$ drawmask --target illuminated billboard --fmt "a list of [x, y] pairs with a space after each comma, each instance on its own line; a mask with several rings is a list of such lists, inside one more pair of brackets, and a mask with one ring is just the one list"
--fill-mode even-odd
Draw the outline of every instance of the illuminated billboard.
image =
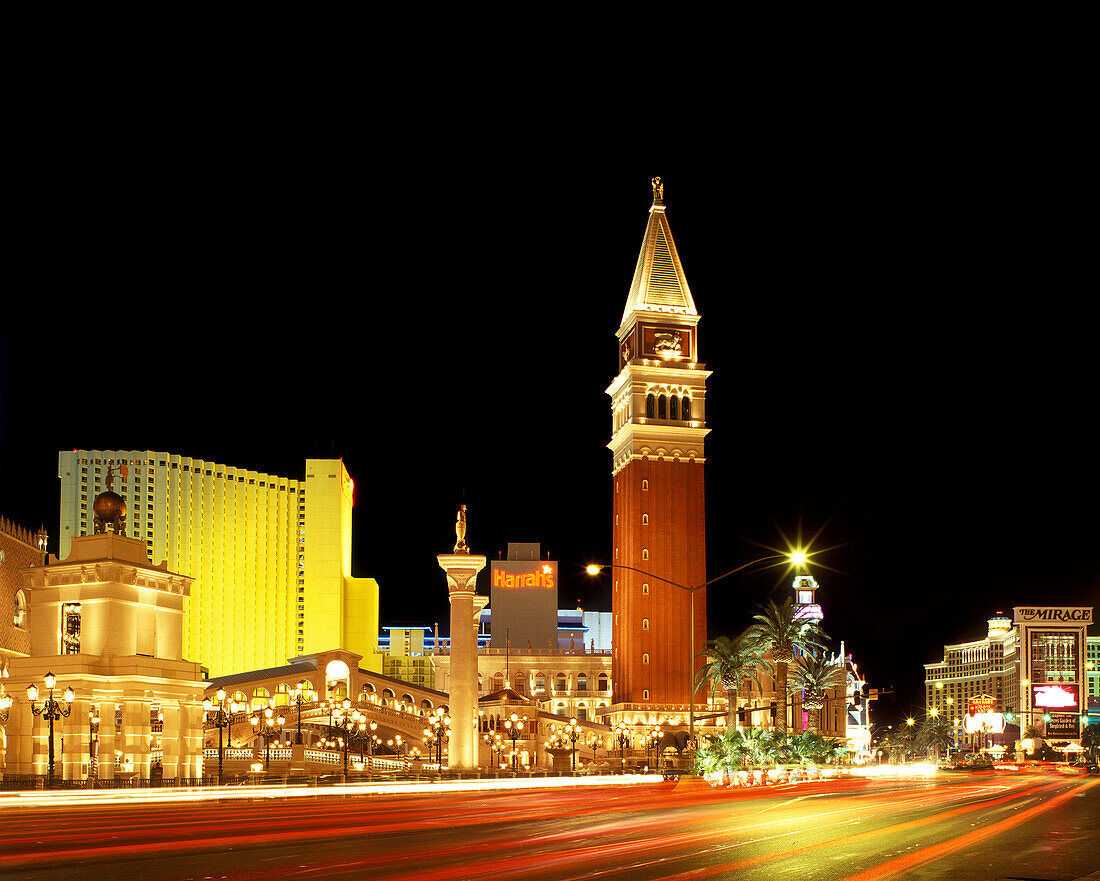
[[490, 562], [491, 647], [501, 649], [510, 647], [515, 652], [529, 651], [544, 652], [557, 646], [558, 611], [558, 565], [556, 561], [532, 559], [526, 560], [511, 559]]
[[1045, 684], [1041, 685], [1032, 685], [1032, 705], [1038, 708], [1068, 713], [1080, 713], [1079, 686], [1075, 684]]

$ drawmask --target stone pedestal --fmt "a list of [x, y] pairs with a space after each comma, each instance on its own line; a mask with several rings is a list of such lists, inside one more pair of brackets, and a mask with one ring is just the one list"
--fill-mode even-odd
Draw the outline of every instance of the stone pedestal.
[[461, 551], [437, 556], [438, 563], [447, 575], [450, 607], [451, 661], [449, 699], [449, 713], [451, 720], [451, 731], [448, 750], [448, 766], [453, 769], [472, 771], [478, 768], [477, 754], [478, 734], [476, 729], [478, 690], [477, 629], [481, 611], [488, 602], [488, 597], [476, 595], [476, 576], [486, 565], [486, 557]]

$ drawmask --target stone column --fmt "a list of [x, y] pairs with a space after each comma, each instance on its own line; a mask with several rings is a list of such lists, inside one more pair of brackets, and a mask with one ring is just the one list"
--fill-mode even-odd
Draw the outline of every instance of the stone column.
[[478, 674], [476, 628], [470, 625], [477, 620], [489, 598], [476, 595], [476, 575], [486, 564], [486, 558], [456, 547], [456, 553], [438, 555], [437, 560], [447, 577], [450, 607], [450, 631], [451, 635], [449, 709], [451, 724], [448, 755], [449, 768], [468, 771], [477, 769], [477, 753], [478, 733], [475, 728], [478, 696], [477, 679]]

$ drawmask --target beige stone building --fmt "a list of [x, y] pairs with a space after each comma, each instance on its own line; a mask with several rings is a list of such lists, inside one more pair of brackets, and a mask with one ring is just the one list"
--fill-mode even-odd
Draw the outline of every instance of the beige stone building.
[[[183, 605], [193, 580], [148, 563], [145, 542], [108, 533], [73, 538], [69, 555], [64, 561], [51, 556], [47, 564], [21, 569], [21, 590], [28, 599], [28, 655], [8, 658], [6, 689], [13, 699], [6, 727], [6, 774], [47, 774], [50, 751], [47, 720], [33, 714], [28, 685], [39, 686], [38, 709], [49, 695], [44, 678], [50, 672], [57, 678], [53, 696], [68, 713], [53, 723], [54, 777], [69, 780], [124, 776], [190, 779], [202, 776], [202, 684], [199, 664], [182, 658]], [[76, 694], [71, 704], [62, 698], [68, 687]]]

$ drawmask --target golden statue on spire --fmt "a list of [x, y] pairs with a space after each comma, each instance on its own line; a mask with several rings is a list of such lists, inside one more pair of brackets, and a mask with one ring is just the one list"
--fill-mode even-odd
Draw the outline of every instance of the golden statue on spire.
[[663, 203], [663, 183], [661, 177], [652, 177], [651, 184], [653, 191], [653, 198], [654, 204]]

